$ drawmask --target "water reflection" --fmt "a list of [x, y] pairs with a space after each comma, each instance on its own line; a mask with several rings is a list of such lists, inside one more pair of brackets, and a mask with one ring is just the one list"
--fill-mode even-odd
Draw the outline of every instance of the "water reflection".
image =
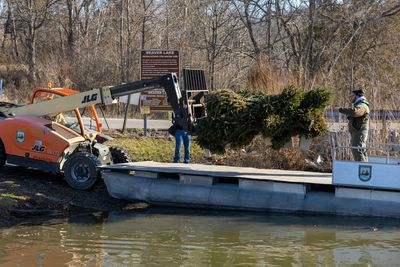
[[112, 213], [104, 218], [92, 215], [70, 217], [62, 224], [16, 227], [0, 230], [0, 266], [164, 266], [309, 266], [314, 265], [333, 266], [354, 265], [395, 266], [400, 263], [400, 222], [392, 220], [339, 217], [329, 217], [293, 216], [262, 214], [161, 209], [151, 209], [140, 212]]

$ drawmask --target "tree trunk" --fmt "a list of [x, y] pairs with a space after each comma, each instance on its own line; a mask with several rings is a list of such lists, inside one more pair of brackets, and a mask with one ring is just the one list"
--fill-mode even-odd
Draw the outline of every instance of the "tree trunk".
[[32, 24], [29, 27], [27, 39], [27, 57], [29, 73], [29, 82], [34, 83], [35, 83], [38, 77], [38, 75], [36, 72], [36, 43], [35, 30]]
[[143, 50], [145, 47], [145, 40], [146, 26], [147, 14], [146, 1], [144, 0], [142, 0], [143, 10], [142, 28], [141, 29], [141, 49]]
[[306, 61], [308, 62], [305, 62], [306, 66], [304, 75], [304, 79], [303, 84], [304, 85], [308, 83], [315, 78], [316, 73], [313, 54], [314, 33], [315, 15], [315, 0], [310, 0], [309, 3], [309, 23], [307, 40], [306, 53]]
[[74, 26], [73, 9], [73, 5], [72, 0], [67, 0], [68, 18], [67, 37], [67, 55], [68, 59], [71, 63], [73, 62], [74, 46]]
[[130, 17], [130, 0], [127, 0], [126, 14], [127, 24], [127, 35], [126, 54], [126, 72], [125, 76], [127, 80], [127, 81], [131, 81], [133, 77], [131, 77], [131, 67], [132, 47], [132, 26], [131, 28], [132, 23]]
[[124, 0], [121, 0], [120, 3], [120, 16], [119, 20], [120, 24], [119, 35], [119, 45], [120, 63], [120, 81], [122, 82], [126, 82], [125, 77], [124, 58], [123, 39], [124, 22], [123, 20], [124, 2]]

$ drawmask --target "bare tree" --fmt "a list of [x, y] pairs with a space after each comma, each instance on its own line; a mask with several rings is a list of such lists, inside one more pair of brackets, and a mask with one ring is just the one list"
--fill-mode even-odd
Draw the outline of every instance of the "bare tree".
[[[60, 4], [62, 13], [66, 12], [66, 19], [60, 19], [59, 22], [66, 35], [67, 51], [66, 56], [67, 54], [68, 59], [72, 61], [74, 57], [74, 51], [75, 43], [77, 39], [77, 35], [79, 34], [79, 25], [81, 22], [81, 15], [84, 10], [87, 12], [87, 10], [93, 0], [64, 0]], [[63, 18], [63, 16], [60, 17]]]
[[5, 46], [6, 35], [9, 34], [11, 38], [12, 44], [13, 49], [12, 50], [15, 57], [17, 60], [19, 57], [19, 51], [17, 41], [16, 26], [14, 13], [10, 0], [7, 0], [7, 19], [5, 23], [4, 32], [4, 38], [2, 43], [2, 47], [4, 50]]
[[242, 22], [247, 30], [249, 38], [250, 38], [253, 50], [250, 56], [257, 59], [261, 55], [261, 50], [259, 42], [256, 37], [256, 33], [254, 28], [259, 21], [258, 13], [259, 9], [258, 6], [254, 5], [252, 1], [248, 0], [244, 0], [242, 1], [232, 1], [235, 8], [239, 15], [239, 18]]
[[201, 38], [201, 43], [196, 47], [206, 51], [206, 57], [208, 65], [209, 79], [210, 79], [209, 84], [211, 89], [215, 89], [215, 80], [216, 68], [218, 61], [228, 49], [233, 39], [234, 41], [237, 22], [231, 22], [231, 11], [229, 2], [221, 1], [209, 1], [198, 7], [197, 19], [201, 24], [200, 30]]
[[36, 67], [36, 36], [37, 30], [43, 26], [45, 21], [49, 18], [51, 7], [59, 0], [17, 0], [9, 3], [14, 6], [16, 19], [19, 21], [22, 33], [24, 36], [24, 44], [27, 50], [27, 61], [30, 75], [30, 79], [33, 83], [38, 77]]

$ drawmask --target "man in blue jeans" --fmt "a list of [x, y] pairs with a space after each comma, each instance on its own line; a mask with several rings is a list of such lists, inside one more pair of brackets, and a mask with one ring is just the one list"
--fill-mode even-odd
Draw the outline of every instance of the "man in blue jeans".
[[187, 130], [186, 131], [182, 129], [177, 129], [175, 135], [176, 145], [175, 149], [174, 162], [176, 163], [180, 162], [180, 154], [182, 143], [183, 140], [184, 148], [184, 163], [189, 163], [190, 161], [190, 141], [191, 137]]
[[180, 155], [182, 143], [184, 144], [184, 163], [190, 163], [190, 141], [191, 137], [190, 133], [192, 121], [191, 118], [191, 114], [189, 114], [188, 110], [186, 105], [184, 105], [182, 98], [180, 102], [181, 110], [180, 114], [174, 114], [173, 123], [176, 129], [175, 134], [175, 138], [176, 144], [175, 148], [174, 161], [176, 163], [180, 162]]

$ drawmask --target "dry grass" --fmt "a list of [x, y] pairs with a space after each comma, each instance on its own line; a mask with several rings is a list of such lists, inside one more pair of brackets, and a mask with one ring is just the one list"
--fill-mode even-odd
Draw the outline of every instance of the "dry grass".
[[[209, 163], [217, 165], [223, 165], [244, 167], [265, 168], [296, 170], [329, 171], [329, 164], [327, 167], [310, 165], [306, 162], [314, 161], [313, 157], [315, 153], [309, 152], [306, 153], [297, 148], [284, 148], [277, 151], [270, 148], [262, 137], [258, 136], [254, 140], [251, 145], [242, 149], [232, 150], [227, 150], [225, 154], [221, 155], [213, 154], [212, 158], [208, 159], [204, 157], [204, 150], [198, 146], [195, 140], [192, 141], [191, 148], [192, 163]], [[135, 161], [139, 161], [148, 160], [162, 162], [171, 162], [174, 151], [175, 141], [166, 131], [150, 131], [147, 137], [143, 137], [143, 132], [139, 130], [131, 130], [124, 134], [115, 131], [109, 133], [117, 139], [106, 143], [109, 145], [121, 147], [128, 151]]]
[[[114, 140], [106, 143], [111, 146], [117, 146], [125, 149], [131, 156], [135, 161], [150, 161], [167, 162], [171, 162], [174, 154], [175, 148], [175, 141], [166, 139], [167, 140], [158, 139], [150, 137], [145, 137], [141, 138], [118, 138]], [[193, 162], [199, 162], [202, 158], [204, 153], [202, 149], [194, 142], [192, 142], [191, 147], [191, 157]], [[182, 149], [181, 157], [183, 157], [183, 147]]]
[[6, 77], [14, 75], [21, 75], [21, 73], [25, 75], [28, 75], [28, 66], [24, 64], [0, 64], [0, 75], [1, 73], [3, 77]]
[[[149, 161], [168, 162], [172, 162], [175, 149], [175, 139], [165, 131], [154, 131], [156, 130], [149, 131], [147, 136], [144, 136], [143, 130], [130, 130], [123, 134], [116, 131], [109, 132], [109, 134], [116, 139], [107, 142], [107, 145], [120, 147], [126, 150], [131, 156], [134, 161]], [[201, 148], [193, 141], [191, 144], [191, 158], [192, 162], [204, 162], [204, 150]], [[183, 146], [181, 156], [183, 158]]]
[[291, 75], [287, 73], [282, 74], [278, 69], [271, 66], [266, 58], [261, 58], [255, 61], [248, 71], [247, 84], [247, 89], [254, 91], [262, 91], [269, 94], [279, 94], [285, 86], [292, 84], [296, 85], [297, 83], [295, 78]]
[[314, 161], [313, 156], [316, 154], [311, 151], [307, 152], [301, 151], [295, 144], [293, 148], [283, 148], [279, 150], [272, 150], [261, 136], [256, 137], [251, 145], [245, 148], [238, 150], [229, 150], [223, 155], [215, 155], [213, 158], [213, 163], [219, 165], [224, 165], [244, 167], [249, 167], [271, 169], [299, 170], [316, 171], [330, 171], [330, 165], [324, 166], [319, 166], [308, 163]]

